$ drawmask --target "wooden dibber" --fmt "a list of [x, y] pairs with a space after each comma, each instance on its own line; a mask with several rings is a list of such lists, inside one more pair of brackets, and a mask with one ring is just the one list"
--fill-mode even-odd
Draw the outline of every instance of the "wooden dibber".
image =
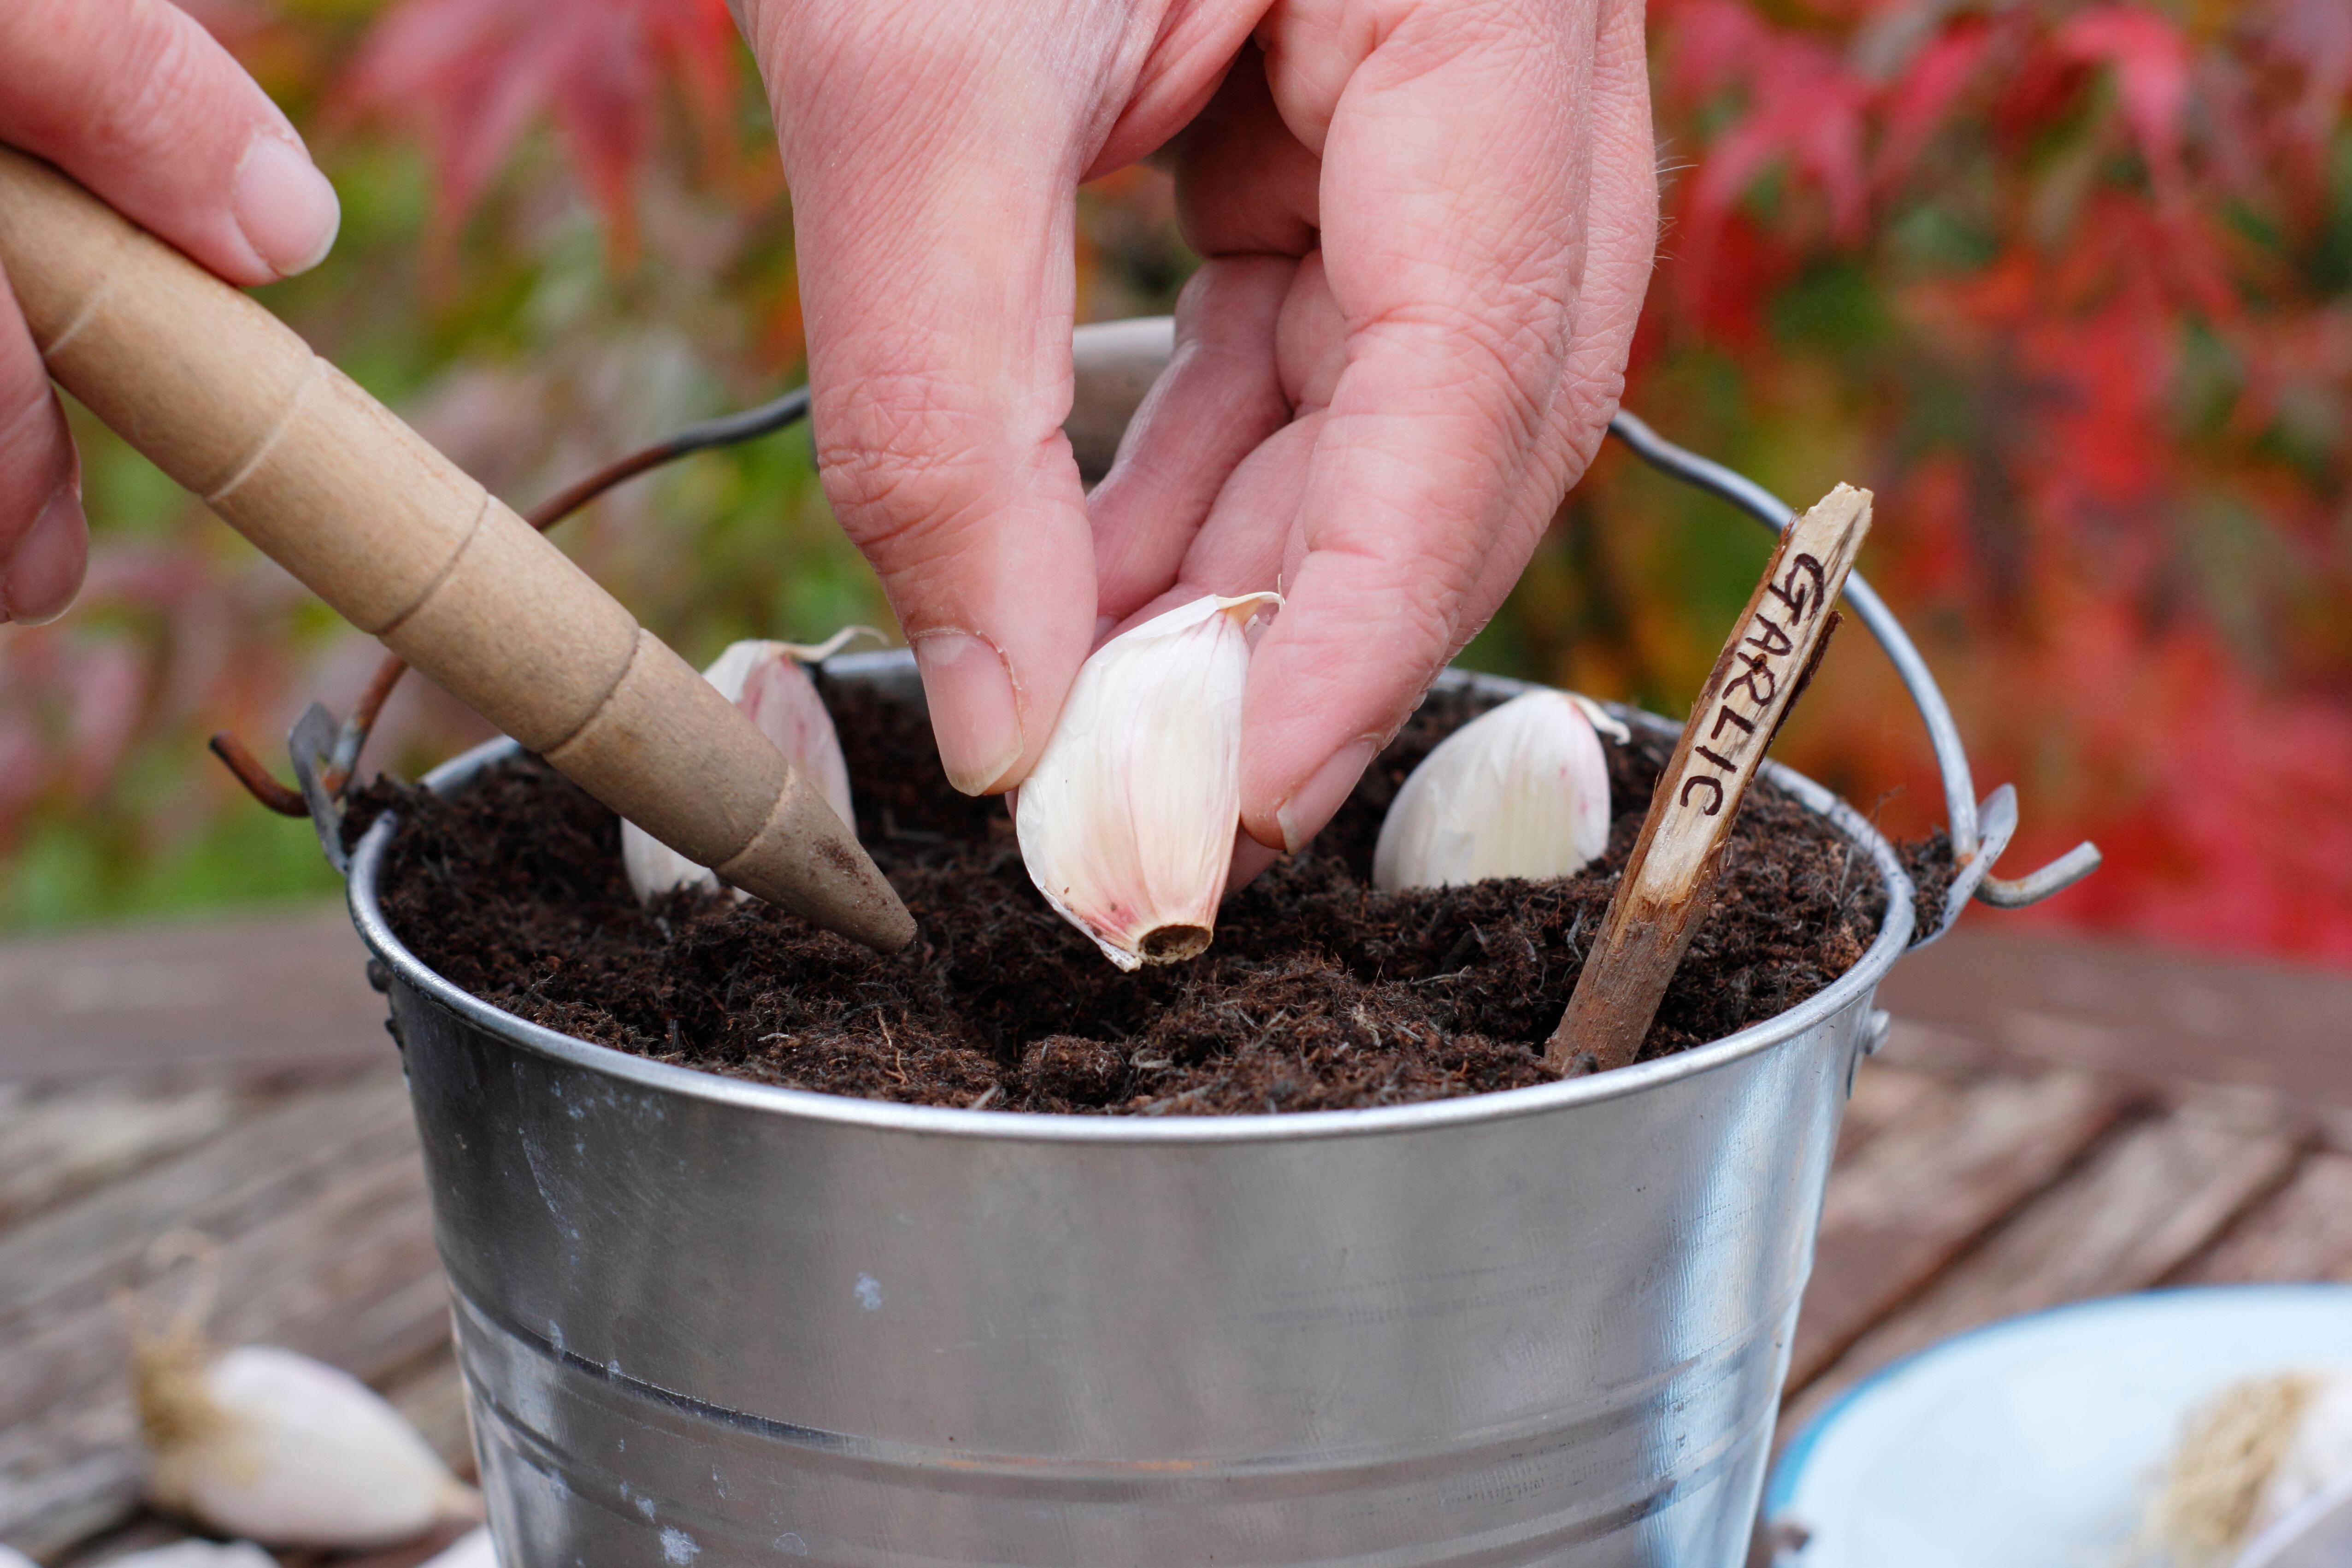
[[903, 904], [818, 790], [705, 680], [559, 551], [256, 302], [122, 218], [49, 165], [0, 148], [0, 260], [52, 375], [118, 433], [337, 610], [633, 823], [730, 882], [814, 922], [887, 952], [905, 945], [915, 927]]
[[1833, 607], [1870, 523], [1872, 493], [1842, 484], [1787, 528], [1755, 592], [1697, 700], [1654, 795], [1646, 817], [1564, 1016], [1549, 1041], [1546, 1060], [1563, 1072], [1603, 1070], [1633, 1062], [1682, 957], [1712, 901], [1722, 851], [1748, 784], [1808, 679], [1837, 616]]

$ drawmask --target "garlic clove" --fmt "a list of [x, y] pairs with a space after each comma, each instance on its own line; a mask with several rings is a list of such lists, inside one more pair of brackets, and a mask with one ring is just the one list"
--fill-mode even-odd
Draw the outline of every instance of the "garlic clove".
[[[754, 639], [732, 643], [704, 672], [706, 679], [740, 708], [792, 763], [810, 775], [843, 823], [855, 830], [855, 818], [845, 763], [830, 714], [802, 665], [826, 658], [854, 635], [876, 635], [869, 628], [852, 626], [817, 646]], [[649, 903], [664, 894], [687, 887], [717, 890], [720, 882], [715, 874], [625, 820], [622, 826], [622, 856], [630, 884], [641, 902]], [[737, 889], [738, 900], [751, 896]]]
[[[249, 1540], [221, 1543], [197, 1538], [191, 1538], [163, 1545], [146, 1549], [109, 1560], [105, 1568], [278, 1568], [277, 1559]], [[0, 1549], [0, 1568], [11, 1568], [5, 1549]]]
[[494, 1539], [487, 1526], [480, 1526], [465, 1535], [423, 1564], [421, 1568], [498, 1568], [499, 1561]]
[[281, 1348], [248, 1345], [214, 1355], [194, 1332], [177, 1331], [138, 1345], [134, 1354], [134, 1393], [150, 1459], [148, 1491], [153, 1500], [215, 1530], [283, 1547], [361, 1550], [404, 1542], [451, 1519], [480, 1518], [479, 1495], [456, 1479], [413, 1426], [375, 1393], [344, 1372]]
[[1014, 810], [1016, 836], [1029, 875], [1055, 910], [1087, 934], [1122, 971], [1194, 957], [1209, 946], [1239, 824], [1241, 710], [1249, 654], [1247, 626], [1261, 611], [1282, 603], [1276, 593], [1204, 596], [1133, 628], [1099, 647], [1083, 665], [1036, 766], [1020, 788]]
[[1492, 878], [1544, 879], [1571, 875], [1606, 848], [1612, 815], [1607, 764], [1596, 726], [1607, 728], [1621, 743], [1631, 736], [1624, 727], [1587, 699], [1551, 689], [1520, 695], [1460, 728], [1437, 745], [1405, 781], [1383, 821], [1374, 855], [1373, 882], [1381, 890], [1461, 885]]

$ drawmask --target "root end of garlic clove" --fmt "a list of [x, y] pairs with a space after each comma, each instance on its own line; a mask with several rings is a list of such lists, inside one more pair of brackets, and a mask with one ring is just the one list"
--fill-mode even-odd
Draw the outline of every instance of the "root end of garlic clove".
[[1142, 934], [1137, 944], [1136, 954], [1145, 964], [1164, 964], [1185, 961], [1199, 955], [1212, 944], [1213, 934], [1212, 928], [1198, 925], [1172, 924], [1156, 928]]

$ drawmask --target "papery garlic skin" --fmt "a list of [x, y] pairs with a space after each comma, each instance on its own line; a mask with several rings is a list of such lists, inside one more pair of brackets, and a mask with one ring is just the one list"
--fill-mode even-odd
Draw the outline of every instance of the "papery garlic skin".
[[2244, 1533], [2250, 1541], [2302, 1506], [2352, 1479], [2352, 1367], [2307, 1373], [2294, 1431], [2264, 1483]]
[[[830, 714], [801, 664], [825, 657], [851, 635], [867, 629], [854, 626], [815, 647], [756, 638], [733, 643], [703, 672], [707, 680], [750, 718], [761, 733], [817, 785], [842, 822], [855, 831], [856, 822], [845, 763]], [[718, 876], [626, 821], [622, 824], [622, 856], [632, 890], [644, 904], [681, 888], [719, 889]], [[739, 900], [751, 897], [738, 889]]]
[[1056, 911], [1087, 933], [1122, 971], [1193, 957], [1209, 946], [1239, 824], [1241, 714], [1249, 657], [1248, 623], [1282, 600], [1273, 592], [1230, 597], [1206, 596], [1151, 619], [1103, 645], [1083, 665], [1036, 767], [1020, 787], [1014, 814], [1017, 839], [1030, 877]]
[[1383, 891], [1461, 885], [1495, 878], [1545, 879], [1571, 875], [1606, 849], [1612, 814], [1607, 764], [1596, 724], [1622, 742], [1630, 732], [1588, 700], [1554, 690], [1536, 690], [1514, 699], [1457, 729], [1434, 748], [1404, 782], [1383, 821], [1374, 854], [1373, 884]]
[[215, 1530], [281, 1547], [356, 1550], [383, 1546], [414, 1538], [446, 1520], [480, 1517], [479, 1495], [456, 1479], [415, 1429], [380, 1396], [346, 1373], [284, 1349], [247, 1345], [205, 1359], [200, 1342], [184, 1337], [142, 1346], [135, 1364], [135, 1393], [151, 1460], [147, 1489], [152, 1500]]

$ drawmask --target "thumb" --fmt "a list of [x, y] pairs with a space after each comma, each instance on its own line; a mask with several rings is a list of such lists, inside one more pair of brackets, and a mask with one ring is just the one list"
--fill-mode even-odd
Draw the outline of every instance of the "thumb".
[[951, 6], [751, 5], [746, 19], [773, 102], [792, 198], [820, 474], [841, 524], [875, 568], [916, 654], [946, 773], [959, 790], [980, 795], [1017, 785], [1040, 752], [1093, 636], [1096, 575], [1082, 485], [1061, 426], [1070, 408], [1075, 189], [1086, 161], [1070, 90], [1051, 65], [1087, 40], [1064, 37], [1055, 49], [1032, 47], [1025, 20], [976, 29]]

